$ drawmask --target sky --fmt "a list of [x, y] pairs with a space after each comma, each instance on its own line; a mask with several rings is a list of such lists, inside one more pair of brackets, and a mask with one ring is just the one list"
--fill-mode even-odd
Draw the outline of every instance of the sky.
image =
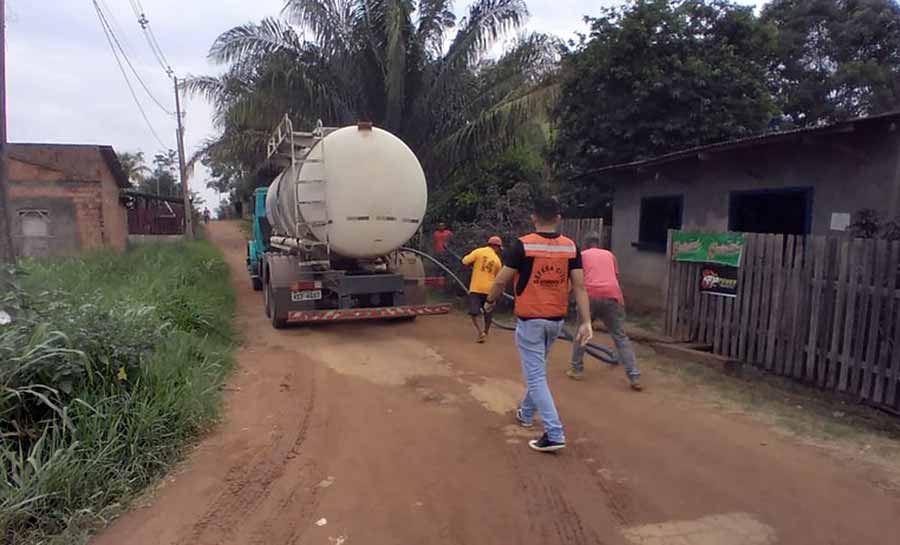
[[[285, 0], [97, 0], [110, 21], [133, 66], [163, 109], [153, 102], [126, 66], [131, 82], [153, 129], [144, 121], [115, 62], [91, 0], [7, 0], [7, 88], [9, 141], [16, 142], [38, 142], [112, 145], [118, 152], [143, 151], [148, 160], [165, 148], [175, 149], [176, 119], [164, 110], [174, 111], [174, 94], [171, 81], [157, 62], [138, 23], [132, 5], [142, 6], [166, 59], [179, 77], [219, 73], [221, 68], [208, 62], [206, 52], [219, 34], [237, 25], [279, 14]], [[582, 17], [597, 14], [602, 6], [620, 3], [612, 0], [529, 0], [528, 5], [531, 16], [525, 29], [554, 34], [567, 40], [588, 29]], [[185, 113], [185, 145], [188, 156], [217, 131], [211, 121], [211, 107], [201, 99], [187, 98], [183, 106]], [[206, 187], [208, 172], [199, 167], [189, 181], [191, 189], [199, 191], [210, 209], [216, 209], [220, 196]], [[457, 0], [456, 11], [459, 17], [466, 12], [470, 2]], [[762, 4], [761, 0], [741, 0], [745, 4]]]

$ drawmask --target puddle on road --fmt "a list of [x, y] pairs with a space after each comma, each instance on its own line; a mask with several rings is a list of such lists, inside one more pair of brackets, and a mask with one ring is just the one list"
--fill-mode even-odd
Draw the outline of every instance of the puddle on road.
[[630, 528], [623, 530], [624, 535], [633, 545], [774, 545], [777, 541], [777, 534], [773, 528], [759, 521], [747, 513], [726, 513], [728, 514], [712, 515], [689, 521], [673, 521]]
[[314, 353], [317, 358], [333, 370], [342, 374], [354, 376], [378, 384], [397, 386], [403, 385], [411, 378], [417, 376], [451, 376], [452, 373], [448, 364], [437, 352], [424, 343], [413, 339], [392, 338], [384, 342], [368, 340], [364, 343], [345, 342], [329, 346], [316, 347]]
[[470, 395], [476, 399], [484, 408], [498, 414], [506, 414], [515, 410], [522, 397], [524, 390], [522, 383], [506, 379], [485, 378], [479, 383], [472, 383], [468, 385]]

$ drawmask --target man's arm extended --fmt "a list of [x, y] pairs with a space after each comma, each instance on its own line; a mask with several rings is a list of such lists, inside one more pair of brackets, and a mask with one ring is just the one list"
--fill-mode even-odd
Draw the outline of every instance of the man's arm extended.
[[472, 251], [464, 257], [462, 259], [462, 264], [465, 266], [469, 266], [473, 264], [476, 258], [475, 253], [475, 251]]
[[503, 295], [505, 288], [514, 277], [517, 271], [518, 270], [505, 266], [504, 266], [496, 278], [494, 283], [487, 297], [487, 301], [485, 304], [485, 311], [492, 312], [497, 302]]
[[570, 276], [572, 288], [574, 292], [579, 319], [579, 325], [575, 341], [584, 346], [591, 340], [593, 335], [592, 328], [589, 299], [584, 284], [584, 273], [583, 269], [575, 269], [570, 271]]

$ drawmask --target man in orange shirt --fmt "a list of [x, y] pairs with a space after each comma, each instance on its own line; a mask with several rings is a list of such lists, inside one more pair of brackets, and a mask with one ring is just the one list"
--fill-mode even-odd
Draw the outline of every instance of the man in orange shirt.
[[[488, 334], [492, 321], [492, 312], [483, 311], [483, 307], [487, 297], [502, 266], [500, 255], [502, 247], [502, 240], [497, 236], [491, 236], [488, 241], [488, 245], [474, 250], [462, 259], [463, 265], [473, 267], [467, 300], [468, 312], [477, 331], [477, 342], [484, 343]], [[482, 329], [479, 317], [483, 313], [484, 324]]]
[[508, 283], [513, 282], [517, 323], [515, 337], [527, 390], [515, 416], [521, 427], [532, 427], [535, 414], [541, 415], [545, 433], [539, 438], [529, 442], [529, 447], [540, 452], [552, 452], [565, 448], [565, 434], [546, 378], [546, 362], [551, 346], [561, 332], [568, 309], [569, 287], [574, 292], [580, 321], [575, 340], [576, 344], [586, 345], [592, 337], [588, 295], [585, 290], [580, 251], [574, 242], [558, 232], [561, 216], [561, 208], [558, 200], [551, 197], [536, 198], [532, 220], [536, 231], [514, 241], [504, 257], [504, 266], [497, 278], [485, 304], [485, 311], [491, 311]]
[[[619, 360], [628, 376], [632, 390], [639, 391], [643, 389], [634, 351], [624, 329], [625, 317], [624, 299], [618, 279], [618, 271], [616, 258], [612, 252], [600, 248], [600, 238], [592, 235], [585, 240], [585, 249], [581, 253], [584, 272], [585, 285], [590, 301], [590, 314], [595, 318], [603, 321], [615, 344]], [[566, 373], [573, 380], [583, 380], [583, 363], [584, 347], [575, 342], [573, 347], [571, 367]]]

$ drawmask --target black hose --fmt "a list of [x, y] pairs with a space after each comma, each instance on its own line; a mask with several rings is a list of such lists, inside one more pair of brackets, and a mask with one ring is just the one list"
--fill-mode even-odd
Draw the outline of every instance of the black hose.
[[[593, 343], [588, 343], [585, 348], [585, 352], [590, 355], [609, 365], [618, 365], [618, 360], [614, 351], [607, 347]], [[468, 292], [465, 285], [453, 271], [438, 259], [426, 253], [416, 249], [407, 247], [401, 247], [400, 251], [407, 251], [428, 259], [438, 266], [452, 278], [460, 287], [464, 292]], [[510, 331], [515, 331], [515, 326], [503, 322], [499, 320], [494, 320], [491, 322], [502, 329]], [[561, 339], [574, 343], [574, 336], [565, 326], [560, 336]], [[508, 293], [504, 292], [504, 297], [510, 300], [514, 300], [514, 297]], [[462, 259], [451, 252], [448, 253], [461, 260]]]

